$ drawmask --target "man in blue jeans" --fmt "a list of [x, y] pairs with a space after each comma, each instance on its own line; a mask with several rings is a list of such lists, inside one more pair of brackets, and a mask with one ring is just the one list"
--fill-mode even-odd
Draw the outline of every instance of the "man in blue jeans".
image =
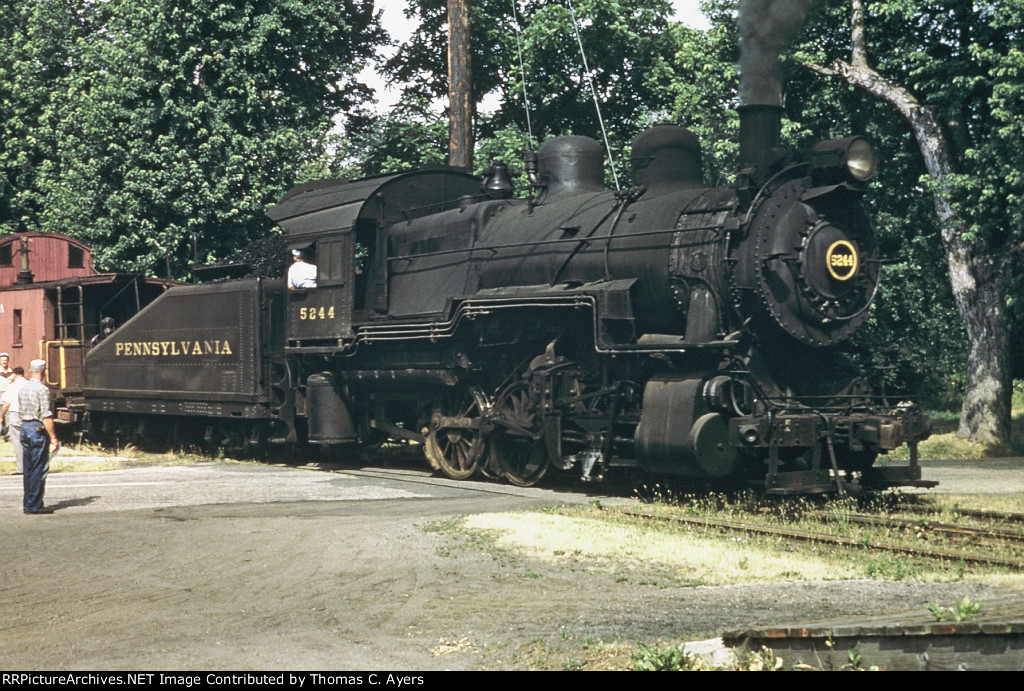
[[58, 444], [54, 428], [49, 388], [42, 381], [46, 366], [46, 360], [37, 359], [31, 362], [28, 382], [24, 384], [18, 393], [22, 419], [21, 438], [24, 454], [24, 474], [23, 479], [24, 493], [23, 508], [25, 514], [53, 514], [53, 509], [44, 507], [43, 499], [46, 478], [48, 474], [50, 452], [56, 451]]

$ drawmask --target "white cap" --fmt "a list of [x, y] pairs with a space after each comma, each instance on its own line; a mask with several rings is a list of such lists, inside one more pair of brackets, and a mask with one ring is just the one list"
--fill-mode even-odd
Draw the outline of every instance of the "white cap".
[[46, 367], [46, 361], [42, 359], [33, 359], [30, 364], [30, 370], [33, 372], [41, 372], [45, 371]]

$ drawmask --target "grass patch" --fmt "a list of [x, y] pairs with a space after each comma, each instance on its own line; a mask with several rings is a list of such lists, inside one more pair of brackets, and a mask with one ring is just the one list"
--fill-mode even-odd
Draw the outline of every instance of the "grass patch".
[[1018, 495], [950, 495], [934, 494], [927, 496], [929, 506], [933, 506], [943, 510], [944, 519], [953, 522], [959, 521], [961, 514], [957, 511], [961, 509], [982, 510], [1003, 513], [1019, 513], [1024, 511], [1024, 500]]
[[617, 518], [593, 507], [540, 513], [510, 513], [473, 515], [466, 519], [467, 529], [489, 532], [495, 544], [507, 550], [518, 550], [531, 559], [610, 576], [616, 581], [661, 587], [684, 587], [795, 580], [827, 580], [857, 578], [863, 575], [839, 559], [829, 564], [811, 550], [796, 552], [787, 544], [758, 543], [741, 536], [721, 536], [709, 531]]
[[[183, 450], [178, 450], [160, 454], [144, 452], [130, 445], [113, 449], [91, 444], [62, 445], [60, 450], [50, 461], [50, 473], [71, 472], [89, 472], [115, 470], [120, 469], [128, 465], [176, 465], [207, 461], [211, 459]], [[0, 476], [11, 475], [17, 472], [13, 449], [7, 440], [3, 439], [0, 443]]]
[[[572, 570], [604, 575], [616, 582], [657, 587], [711, 586], [805, 580], [833, 580], [866, 579], [953, 582], [969, 578], [974, 581], [998, 583], [1024, 589], [1024, 576], [1002, 567], [969, 564], [960, 559], [947, 562], [869, 549], [866, 545], [880, 543], [926, 548], [957, 549], [945, 536], [923, 529], [860, 525], [844, 518], [854, 513], [886, 513], [905, 499], [898, 494], [882, 495], [873, 501], [806, 498], [764, 501], [745, 495], [734, 498], [714, 494], [682, 499], [678, 505], [655, 504], [644, 509], [670, 518], [674, 515], [694, 515], [766, 524], [853, 538], [865, 547], [860, 548], [818, 543], [794, 543], [775, 537], [721, 532], [713, 528], [635, 518], [615, 509], [595, 506], [552, 509], [540, 512], [482, 514], [463, 518], [459, 529], [472, 536], [486, 535], [487, 548]], [[1012, 506], [1012, 498], [990, 497], [958, 501], [950, 496], [917, 499], [919, 506], [944, 510], [939, 514], [920, 512], [921, 526], [933, 522], [962, 522], [955, 509], [963, 505], [1003, 512]], [[1004, 556], [1020, 558], [1009, 546]]]
[[[494, 532], [467, 525], [467, 518], [456, 516], [420, 526], [422, 532], [442, 534], [447, 539], [435, 551], [441, 556], [451, 556], [460, 551], [467, 552], [478, 552], [488, 555], [503, 568], [519, 569], [522, 565], [520, 555], [518, 551], [500, 543]], [[539, 578], [540, 574], [533, 571], [526, 571], [522, 576], [530, 578]]]
[[[1009, 444], [996, 444], [992, 445], [976, 444], [957, 436], [956, 431], [935, 432], [927, 439], [919, 444], [919, 458], [941, 460], [950, 459], [974, 459], [1011, 457], [1024, 455], [1024, 416], [1019, 415], [1014, 417], [1011, 429], [1011, 438]], [[904, 445], [882, 457], [894, 460], [909, 460], [910, 456], [908, 445]]]

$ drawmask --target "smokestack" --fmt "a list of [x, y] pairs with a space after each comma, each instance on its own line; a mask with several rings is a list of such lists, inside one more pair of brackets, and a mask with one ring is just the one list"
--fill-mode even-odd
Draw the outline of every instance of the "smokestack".
[[739, 105], [737, 109], [740, 117], [740, 139], [739, 166], [740, 170], [758, 165], [762, 152], [781, 145], [781, 119], [783, 111], [782, 105], [760, 104]]

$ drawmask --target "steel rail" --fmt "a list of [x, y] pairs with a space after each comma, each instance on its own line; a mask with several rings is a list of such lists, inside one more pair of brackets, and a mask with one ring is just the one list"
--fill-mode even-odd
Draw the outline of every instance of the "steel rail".
[[967, 538], [975, 538], [990, 542], [1011, 542], [1024, 544], [1024, 534], [1016, 531], [996, 528], [988, 528], [973, 526], [966, 526], [944, 523], [930, 522], [926, 520], [883, 516], [875, 516], [864, 514], [830, 514], [826, 512], [813, 512], [809, 515], [828, 521], [835, 522], [846, 521], [863, 525], [867, 525], [906, 528], [919, 528], [928, 532], [945, 534]]
[[1012, 523], [1020, 523], [1024, 524], [1024, 513], [1008, 513], [987, 510], [964, 508], [932, 507], [920, 506], [912, 504], [900, 504], [893, 507], [894, 509], [907, 512], [930, 513], [934, 514], [946, 511], [968, 517], [977, 518], [988, 519], [996, 521], [1001, 520]]

